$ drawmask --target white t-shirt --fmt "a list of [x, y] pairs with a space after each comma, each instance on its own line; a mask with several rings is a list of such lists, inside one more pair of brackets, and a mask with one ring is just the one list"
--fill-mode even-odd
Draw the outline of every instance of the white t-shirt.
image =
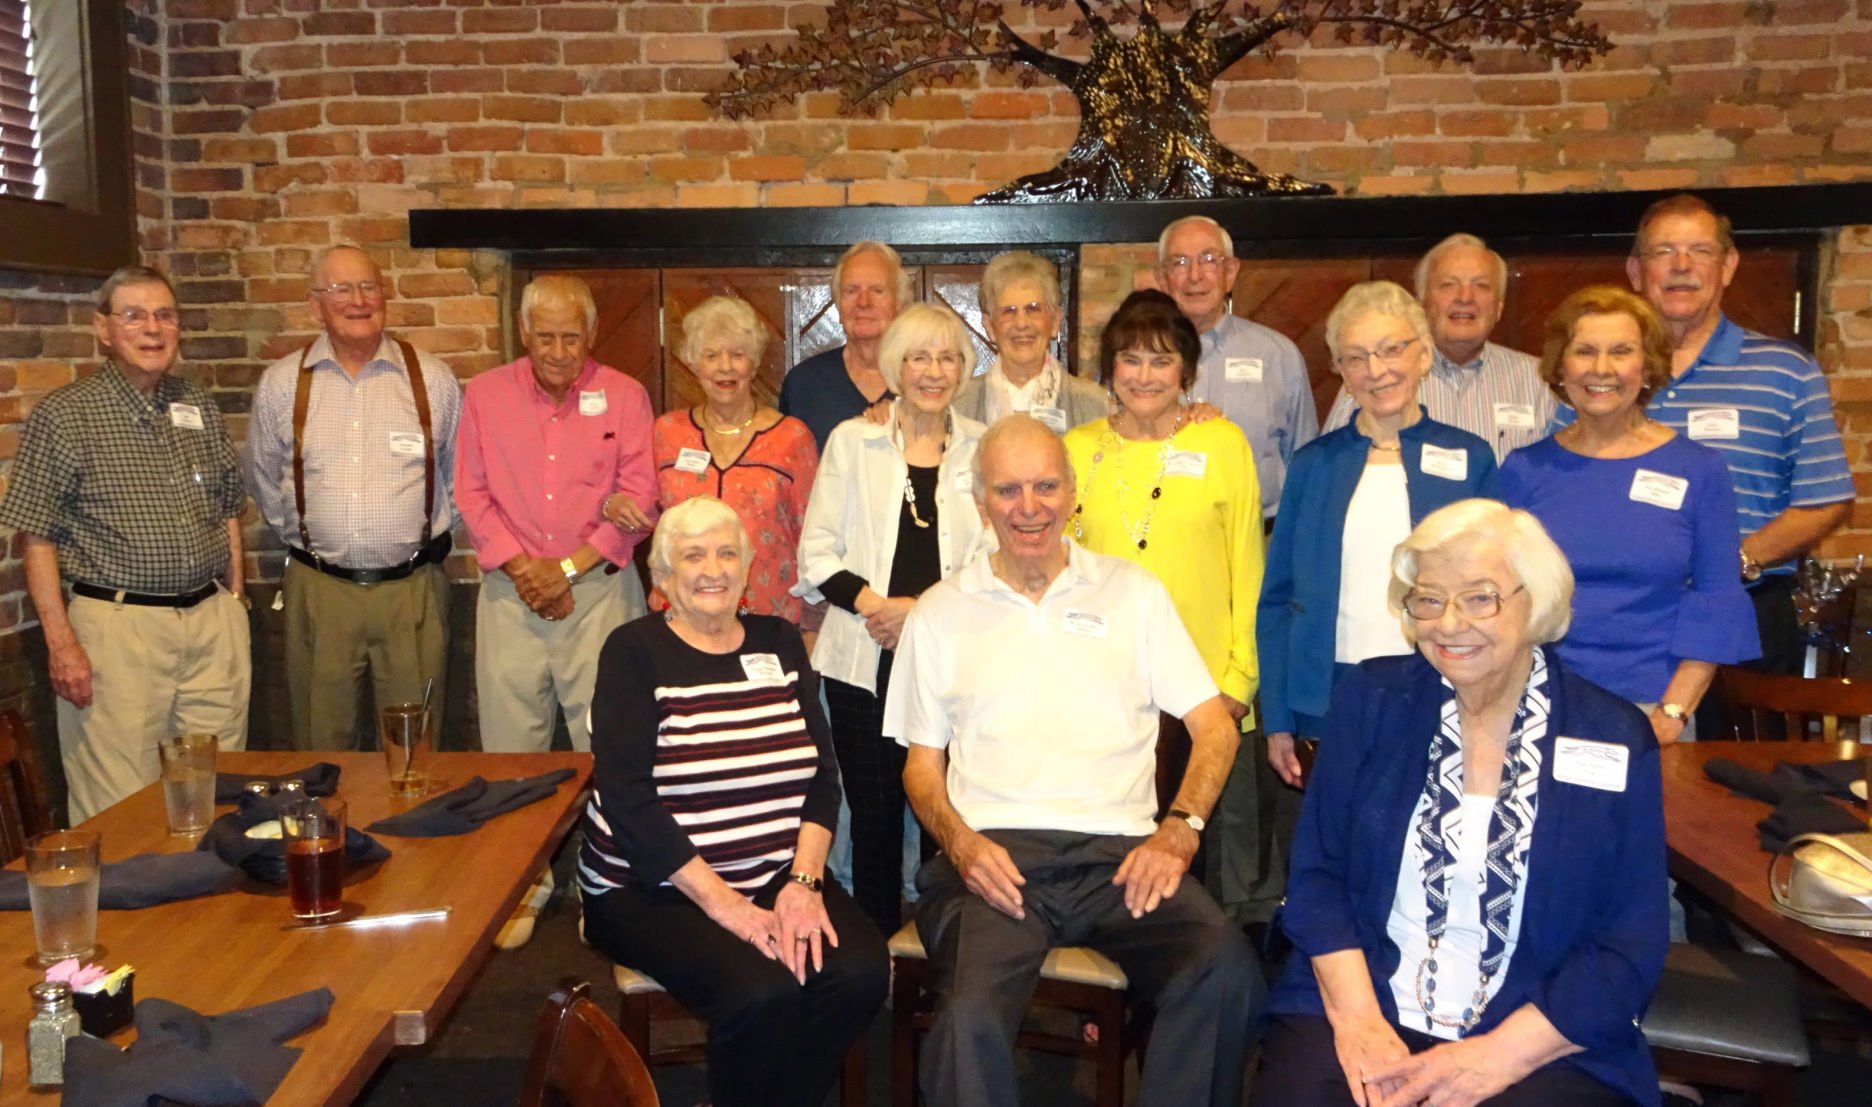
[[948, 798], [971, 829], [1050, 829], [1102, 834], [1149, 835], [1155, 828], [1155, 757], [1159, 710], [1181, 717], [1219, 693], [1163, 586], [1146, 569], [1066, 543], [1068, 562], [1036, 605], [995, 576], [986, 551], [920, 597], [903, 627], [885, 709], [883, 732], [901, 743], [946, 749]]
[[1367, 464], [1348, 506], [1343, 529], [1340, 586], [1335, 639], [1335, 661], [1352, 665], [1372, 657], [1407, 654], [1413, 652], [1403, 635], [1398, 616], [1390, 611], [1387, 594], [1391, 576], [1391, 558], [1396, 545], [1406, 539], [1412, 530], [1404, 468], [1401, 464]]

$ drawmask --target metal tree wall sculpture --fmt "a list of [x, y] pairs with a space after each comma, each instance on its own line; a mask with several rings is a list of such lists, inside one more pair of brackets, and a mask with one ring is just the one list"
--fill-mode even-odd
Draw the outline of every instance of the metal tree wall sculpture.
[[[837, 90], [844, 111], [869, 113], [916, 88], [958, 80], [976, 62], [1016, 76], [1025, 88], [1049, 77], [1074, 92], [1082, 121], [1076, 141], [1059, 164], [979, 197], [979, 203], [1200, 198], [1329, 193], [1331, 187], [1261, 170], [1217, 140], [1208, 122], [1212, 84], [1228, 67], [1257, 49], [1273, 55], [1287, 42], [1303, 43], [1319, 27], [1330, 26], [1338, 42], [1405, 50], [1433, 62], [1470, 63], [1474, 44], [1510, 45], [1562, 67], [1580, 67], [1611, 48], [1596, 26], [1577, 19], [1579, 0], [1278, 0], [1267, 8], [1239, 0], [1098, 0], [1071, 0], [1079, 12], [1066, 37], [1090, 41], [1089, 57], [1079, 62], [1054, 53], [1060, 36], [1052, 29], [1027, 39], [1007, 26], [1005, 3], [977, 0], [833, 0], [826, 25], [800, 28], [795, 44], [741, 52], [729, 85], [706, 100], [728, 118], [743, 118], [809, 91]], [[1180, 28], [1166, 29], [1156, 16], [1157, 7], [1187, 15]], [[1018, 0], [1024, 6], [1057, 11], [1070, 0]]]

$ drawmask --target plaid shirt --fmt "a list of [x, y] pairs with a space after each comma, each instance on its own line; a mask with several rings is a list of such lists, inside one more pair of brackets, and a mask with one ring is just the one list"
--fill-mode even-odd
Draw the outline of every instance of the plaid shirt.
[[178, 594], [196, 590], [226, 572], [230, 555], [225, 521], [240, 514], [245, 502], [236, 455], [218, 408], [202, 388], [176, 376], [164, 375], [148, 399], [136, 391], [112, 363], [89, 376], [55, 391], [37, 405], [24, 428], [21, 447], [0, 513], [0, 523], [55, 543], [62, 577], [109, 588], [157, 594]]

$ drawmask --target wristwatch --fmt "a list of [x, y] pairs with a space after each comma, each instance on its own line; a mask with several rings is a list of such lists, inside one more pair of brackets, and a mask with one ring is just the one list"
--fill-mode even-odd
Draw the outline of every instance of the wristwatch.
[[1166, 813], [1166, 818], [1180, 818], [1188, 824], [1190, 828], [1200, 834], [1206, 826], [1206, 820], [1199, 816], [1181, 809], [1172, 808]]
[[821, 893], [823, 889], [823, 878], [815, 877], [805, 873], [795, 871], [790, 874], [791, 881], [800, 885], [815, 893]]
[[1664, 716], [1680, 723], [1686, 722], [1689, 716], [1689, 711], [1681, 704], [1667, 702], [1659, 704], [1659, 710]]
[[1762, 567], [1743, 547], [1740, 551], [1740, 572], [1741, 580], [1745, 583], [1754, 583], [1761, 577]]
[[568, 556], [560, 560], [559, 565], [567, 581], [572, 582], [576, 580], [579, 574], [577, 567], [572, 558]]

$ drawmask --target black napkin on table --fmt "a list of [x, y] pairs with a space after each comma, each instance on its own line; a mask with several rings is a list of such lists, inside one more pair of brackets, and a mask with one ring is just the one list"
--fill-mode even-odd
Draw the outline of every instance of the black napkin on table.
[[[132, 910], [169, 902], [214, 894], [229, 890], [238, 880], [238, 871], [212, 854], [189, 852], [173, 854], [145, 854], [100, 866], [99, 908], [105, 910]], [[28, 876], [23, 872], [0, 872], [0, 910], [29, 910]]]
[[493, 817], [547, 798], [556, 791], [557, 786], [576, 775], [573, 769], [560, 769], [534, 777], [490, 782], [478, 775], [459, 788], [435, 797], [407, 811], [374, 822], [366, 829], [383, 834], [406, 837], [436, 837], [469, 833]]
[[1853, 782], [1864, 779], [1865, 765], [1864, 760], [1836, 760], [1816, 763], [1791, 764], [1784, 761], [1778, 768], [1786, 767], [1820, 792], [1836, 797], [1857, 800], [1850, 787]]
[[[279, 838], [254, 838], [246, 836], [247, 829], [279, 818], [295, 797], [246, 793], [238, 800], [236, 810], [218, 818], [211, 825], [197, 848], [211, 853], [263, 883], [284, 884], [286, 880], [284, 841]], [[390, 856], [388, 848], [369, 835], [347, 825], [345, 850], [347, 866], [353, 869], [384, 860]]]
[[318, 762], [305, 768], [287, 773], [275, 775], [220, 772], [216, 774], [215, 803], [220, 804], [236, 803], [252, 783], [264, 783], [273, 787], [290, 780], [300, 780], [306, 794], [318, 797], [335, 795], [341, 772], [339, 765], [328, 762]]
[[1819, 793], [1810, 791], [1782, 801], [1770, 815], [1757, 824], [1761, 849], [1776, 853], [1797, 835], [1809, 833], [1840, 834], [1863, 832], [1866, 828], [1865, 819], [1833, 802]]
[[269, 1003], [216, 1016], [203, 1016], [178, 1004], [155, 998], [140, 1000], [135, 1009], [136, 1042], [121, 1050], [102, 1039], [80, 1036], [67, 1041], [63, 1103], [66, 1107], [147, 1107], [154, 1103], [173, 1103], [197, 1107], [246, 1107], [267, 1102], [303, 1051], [280, 1043], [324, 1019], [334, 999], [329, 989], [321, 988]]

